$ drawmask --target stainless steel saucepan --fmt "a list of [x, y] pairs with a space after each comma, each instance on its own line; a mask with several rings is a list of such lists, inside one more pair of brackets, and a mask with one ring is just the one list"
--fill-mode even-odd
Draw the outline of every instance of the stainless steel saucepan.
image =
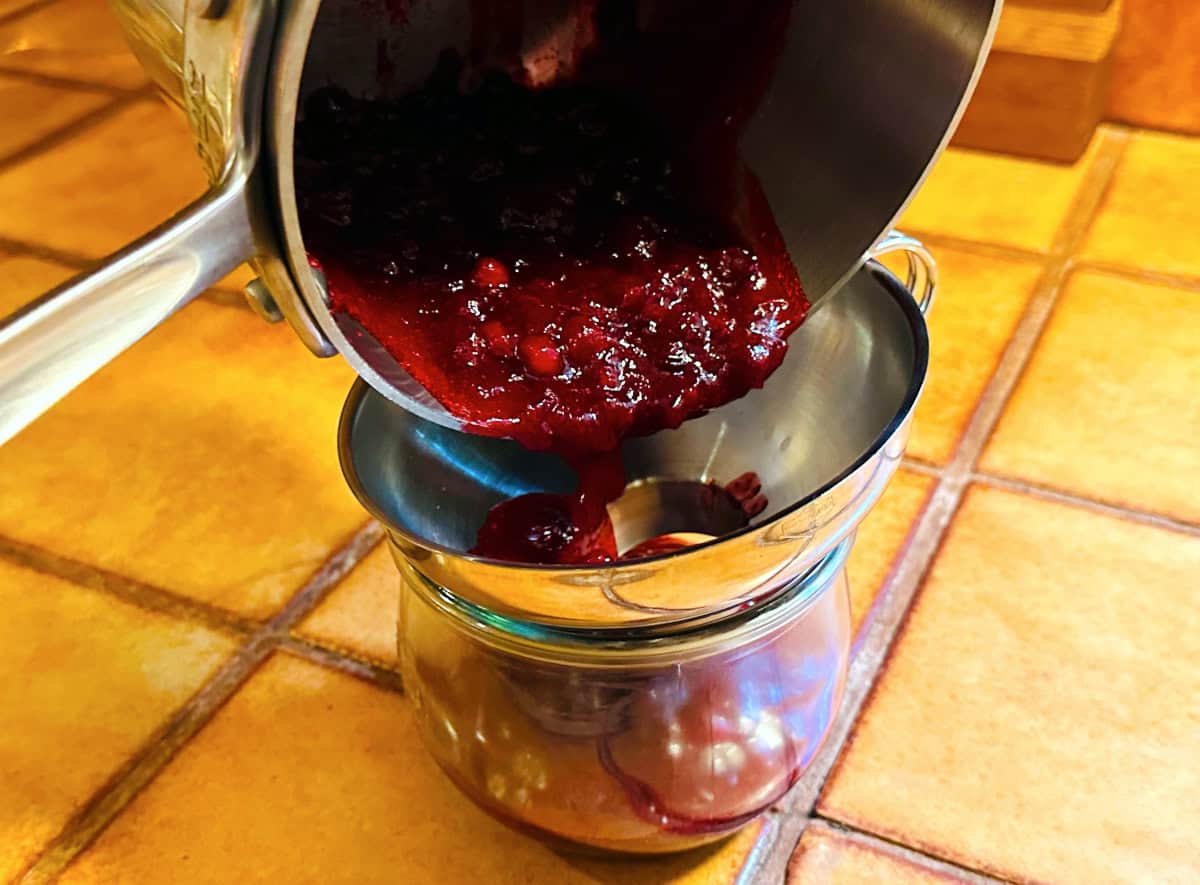
[[[341, 353], [372, 388], [422, 418], [458, 430], [459, 424], [354, 322], [331, 311], [321, 280], [309, 267], [297, 210], [292, 147], [298, 107], [305, 92], [333, 81], [357, 94], [404, 89], [422, 80], [442, 48], [466, 46], [491, 4], [524, 4], [520, 51], [532, 66], [552, 44], [589, 31], [579, 23], [616, 2], [642, 26], [699, 19], [723, 0], [382, 0], [114, 0], [115, 9], [138, 56], [168, 97], [184, 108], [212, 186], [206, 194], [166, 223], [106, 260], [100, 267], [61, 286], [0, 325], [0, 444], [106, 363], [240, 263], [250, 261], [258, 276], [246, 289], [252, 305], [271, 322], [284, 318], [315, 355]], [[774, 59], [741, 133], [738, 150], [762, 186], [793, 262], [812, 301], [820, 301], [854, 273], [912, 195], [950, 136], [976, 80], [998, 16], [1000, 0], [769, 0], [785, 11], [786, 28], [772, 36]], [[731, 66], [754, 60], [761, 47], [733, 41], [717, 64]], [[382, 52], [392, 61], [383, 87], [376, 61]], [[688, 28], [665, 32], [686, 41]]]

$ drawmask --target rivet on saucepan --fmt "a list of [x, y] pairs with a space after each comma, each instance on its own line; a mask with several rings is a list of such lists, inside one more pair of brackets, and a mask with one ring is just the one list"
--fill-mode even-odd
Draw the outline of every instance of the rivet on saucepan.
[[262, 280], [257, 278], [250, 281], [243, 290], [247, 301], [251, 308], [262, 318], [270, 323], [280, 322], [283, 318], [283, 314], [271, 294]]
[[207, 0], [198, 4], [200, 17], [208, 19], [218, 19], [224, 14], [229, 5], [229, 0]]

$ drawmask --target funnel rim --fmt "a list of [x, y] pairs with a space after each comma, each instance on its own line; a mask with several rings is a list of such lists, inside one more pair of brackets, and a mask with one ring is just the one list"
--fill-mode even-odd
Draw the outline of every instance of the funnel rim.
[[[389, 532], [434, 553], [493, 569], [530, 574], [543, 574], [569, 578], [574, 575], [593, 575], [599, 572], [617, 572], [624, 568], [642, 568], [731, 543], [763, 528], [764, 523], [750, 524], [736, 531], [690, 546], [652, 556], [609, 563], [578, 565], [518, 563], [481, 556], [412, 535], [392, 522], [361, 483], [354, 461], [352, 443], [354, 420], [365, 398], [372, 394], [383, 399], [393, 408], [402, 408], [373, 389], [361, 376], [355, 380], [340, 413], [338, 428], [338, 456], [344, 479], [361, 506]], [[927, 324], [913, 294], [883, 265], [872, 260], [859, 268], [858, 273], [868, 273], [876, 279], [902, 310], [913, 336], [913, 369], [908, 387], [898, 409], [874, 440], [857, 458], [832, 479], [773, 515], [770, 522], [781, 520], [828, 494], [873, 459], [910, 417], [924, 386], [929, 364], [929, 342]]]

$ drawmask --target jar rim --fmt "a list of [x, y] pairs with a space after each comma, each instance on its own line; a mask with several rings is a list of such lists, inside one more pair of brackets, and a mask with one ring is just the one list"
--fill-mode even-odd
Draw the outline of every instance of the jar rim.
[[420, 582], [415, 588], [426, 602], [454, 621], [456, 626], [487, 644], [528, 657], [565, 658], [587, 658], [589, 666], [620, 665], [686, 652], [702, 652], [708, 647], [736, 636], [747, 643], [806, 611], [835, 584], [838, 573], [842, 571], [855, 537], [853, 532], [807, 570], [766, 595], [738, 601], [716, 612], [705, 612], [699, 617], [691, 613], [675, 620], [650, 624], [580, 627], [528, 621], [500, 613], [465, 598], [426, 577], [411, 561], [406, 560], [407, 569]]

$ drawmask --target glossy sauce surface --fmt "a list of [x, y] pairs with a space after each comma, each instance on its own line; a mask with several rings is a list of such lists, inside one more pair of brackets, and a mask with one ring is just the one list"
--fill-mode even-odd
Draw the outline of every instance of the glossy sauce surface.
[[574, 85], [531, 90], [496, 72], [464, 88], [465, 67], [448, 54], [423, 88], [393, 101], [362, 101], [330, 87], [311, 96], [299, 132], [298, 176], [303, 225], [312, 261], [327, 277], [333, 308], [355, 318], [450, 412], [476, 433], [514, 438], [531, 449], [550, 449], [564, 456], [581, 477], [576, 496], [530, 495], [501, 504], [488, 516], [474, 552], [494, 558], [541, 563], [604, 562], [618, 557], [605, 507], [625, 488], [617, 451], [622, 439], [674, 427], [762, 385], [786, 354], [786, 339], [804, 319], [808, 304], [782, 248], [768, 236], [751, 245], [730, 219], [716, 219], [701, 208], [720, 204], [731, 184], [715, 172], [709, 191], [691, 162], [682, 174], [669, 137], [629, 104], [600, 89]]

